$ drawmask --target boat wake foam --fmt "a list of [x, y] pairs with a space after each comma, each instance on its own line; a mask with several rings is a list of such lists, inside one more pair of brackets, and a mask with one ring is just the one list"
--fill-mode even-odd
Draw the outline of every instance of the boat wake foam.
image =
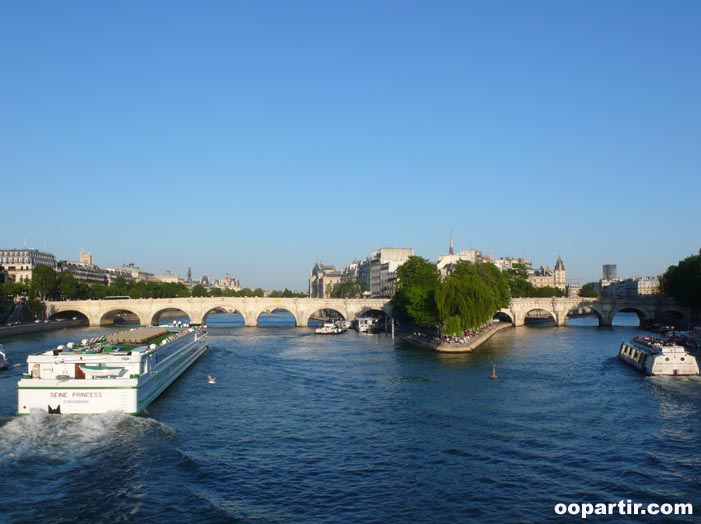
[[168, 439], [173, 439], [175, 434], [174, 430], [157, 421], [134, 417], [117, 411], [96, 415], [67, 415], [55, 416], [39, 410], [33, 410], [29, 415], [13, 418], [0, 427], [0, 464], [17, 462], [27, 459], [47, 459], [51, 461], [71, 461], [87, 457], [102, 449], [131, 434], [151, 431], [155, 430], [166, 435]]

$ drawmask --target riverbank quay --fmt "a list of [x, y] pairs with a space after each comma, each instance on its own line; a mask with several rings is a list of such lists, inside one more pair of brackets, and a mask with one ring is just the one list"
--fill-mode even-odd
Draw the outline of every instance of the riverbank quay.
[[400, 342], [442, 352], [470, 352], [476, 349], [493, 337], [495, 334], [504, 329], [514, 327], [511, 323], [494, 322], [491, 326], [482, 330], [471, 338], [468, 342], [462, 343], [453, 343], [441, 342], [439, 338], [422, 335], [419, 331], [411, 332], [396, 332], [395, 336]]
[[57, 321], [53, 321], [34, 323], [27, 323], [8, 326], [0, 326], [0, 338], [23, 335], [56, 330], [79, 327], [86, 325], [86, 320], [65, 320]]
[[470, 352], [476, 349], [493, 337], [495, 334], [504, 329], [513, 327], [511, 323], [494, 322], [492, 325], [482, 330], [471, 338], [465, 343], [453, 343], [443, 342], [436, 344], [435, 351], [456, 353], [461, 352]]

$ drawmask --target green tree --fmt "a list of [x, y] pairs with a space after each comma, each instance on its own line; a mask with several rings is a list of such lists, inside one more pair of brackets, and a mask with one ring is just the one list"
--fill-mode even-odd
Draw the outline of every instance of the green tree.
[[39, 299], [34, 297], [30, 297], [27, 301], [27, 307], [30, 312], [38, 317], [43, 318], [43, 314], [44, 308], [42, 303]]
[[660, 283], [663, 294], [674, 299], [678, 303], [696, 310], [701, 310], [701, 256], [696, 255], [685, 258], [675, 266], [670, 266], [660, 279]]
[[180, 282], [174, 283], [166, 283], [164, 286], [164, 297], [169, 298], [186, 298], [190, 296], [190, 291], [184, 283]]
[[78, 283], [73, 274], [64, 270], [57, 277], [57, 292], [61, 299], [66, 300], [73, 300], [78, 298]]
[[25, 281], [20, 282], [16, 282], [12, 280], [7, 280], [3, 285], [3, 296], [11, 297], [27, 295], [29, 292], [29, 282]]
[[401, 320], [410, 322], [420, 327], [429, 328], [436, 328], [438, 321], [438, 311], [435, 299], [435, 293], [440, 281], [440, 274], [436, 266], [424, 258], [416, 256], [412, 256], [397, 269], [397, 278], [396, 291], [391, 300], [396, 316]]
[[533, 285], [528, 280], [528, 273], [525, 264], [515, 263], [512, 268], [507, 270], [505, 274], [509, 282], [510, 294], [513, 297], [529, 297], [533, 296]]
[[360, 298], [366, 290], [365, 284], [361, 278], [357, 277], [335, 284], [332, 288], [329, 295], [332, 298]]
[[47, 265], [43, 264], [39, 264], [34, 267], [32, 274], [31, 291], [35, 293], [39, 300], [43, 301], [55, 292], [57, 276], [55, 270]]
[[194, 285], [191, 292], [191, 296], [194, 297], [207, 297], [208, 295], [207, 289], [202, 285], [201, 284], [198, 284]]
[[114, 280], [107, 288], [107, 295], [112, 296], [125, 296], [129, 295], [129, 291], [128, 286], [126, 280], [123, 276], [117, 276]]
[[90, 286], [89, 296], [91, 299], [98, 300], [104, 299], [107, 294], [107, 288], [104, 284], [96, 283]]
[[580, 289], [579, 294], [580, 297], [591, 298], [595, 298], [599, 296], [596, 290], [595, 283], [587, 283]]
[[493, 264], [485, 263], [474, 264], [464, 261], [459, 261], [455, 265], [452, 273], [442, 281], [436, 292], [436, 301], [443, 334], [460, 334], [466, 329], [476, 327], [490, 320], [498, 309], [508, 306], [509, 300], [509, 285], [507, 277], [498, 270]]

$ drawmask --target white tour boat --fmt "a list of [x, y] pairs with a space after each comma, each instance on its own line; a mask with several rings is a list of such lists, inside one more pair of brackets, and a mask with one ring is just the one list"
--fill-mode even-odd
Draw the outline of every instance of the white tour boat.
[[28, 414], [32, 409], [65, 414], [91, 414], [119, 411], [135, 415], [140, 413], [179, 376], [207, 350], [207, 333], [203, 327], [178, 327], [160, 326], [134, 329], [83, 341], [79, 344], [71, 343], [27, 357], [28, 370], [18, 384], [18, 414]]
[[320, 327], [315, 329], [315, 334], [340, 334], [348, 330], [347, 328], [338, 322], [335, 323], [331, 322], [326, 322]]
[[627, 364], [648, 375], [667, 375], [671, 376], [684, 375], [699, 375], [699, 367], [694, 356], [685, 351], [685, 347], [653, 337], [645, 336], [643, 337], [635, 337], [629, 342], [623, 341], [619, 350], [619, 358]]

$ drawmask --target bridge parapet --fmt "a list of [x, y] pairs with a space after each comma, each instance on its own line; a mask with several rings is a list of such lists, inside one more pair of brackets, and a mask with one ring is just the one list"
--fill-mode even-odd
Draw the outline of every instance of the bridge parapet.
[[529, 312], [536, 310], [542, 310], [551, 314], [557, 326], [564, 326], [569, 313], [578, 309], [587, 308], [594, 312], [599, 319], [599, 326], [611, 326], [613, 318], [616, 314], [622, 311], [633, 311], [642, 319], [651, 319], [661, 312], [666, 311], [675, 311], [688, 318], [690, 312], [685, 308], [677, 306], [673, 300], [654, 297], [624, 298], [595, 298], [573, 297], [533, 298], [512, 298], [509, 308], [502, 309], [501, 312], [509, 316], [515, 326], [523, 326]]
[[[276, 310], [287, 310], [294, 316], [297, 327], [306, 327], [311, 316], [319, 310], [328, 309], [336, 311], [349, 320], [372, 310], [379, 311], [392, 315], [392, 309], [389, 299], [325, 299], [303, 298], [237, 297], [189, 297], [185, 298], [60, 301], [46, 302], [48, 317], [64, 312], [77, 312], [86, 316], [91, 326], [106, 325], [117, 311], [128, 311], [137, 316], [141, 325], [151, 325], [158, 322], [162, 313], [172, 309], [179, 310], [186, 314], [194, 324], [204, 323], [208, 315], [215, 311], [237, 312], [243, 316], [246, 326], [251, 327], [257, 326], [259, 316], [263, 313], [270, 313]], [[557, 326], [563, 326], [570, 311], [587, 307], [597, 314], [600, 326], [610, 326], [615, 315], [622, 310], [635, 311], [641, 319], [654, 318], [660, 312], [676, 311], [688, 319], [691, 311], [675, 304], [673, 300], [657, 297], [626, 299], [567, 297], [549, 298], [513, 298], [508, 308], [499, 311], [509, 316], [515, 326], [523, 326], [529, 311], [542, 310], [551, 314]]]
[[392, 309], [389, 299], [329, 299], [250, 297], [190, 297], [186, 298], [95, 300], [61, 301], [51, 301], [46, 303], [48, 317], [67, 312], [76, 312], [86, 316], [91, 326], [106, 325], [118, 311], [128, 311], [137, 316], [141, 325], [149, 325], [157, 323], [162, 313], [168, 310], [179, 310], [189, 317], [192, 324], [200, 324], [205, 322], [207, 315], [215, 311], [223, 311], [242, 314], [247, 327], [257, 326], [259, 315], [279, 310], [286, 310], [294, 316], [297, 327], [306, 327], [310, 318], [315, 312], [325, 309], [336, 311], [348, 320], [371, 310], [382, 311], [391, 315]]

